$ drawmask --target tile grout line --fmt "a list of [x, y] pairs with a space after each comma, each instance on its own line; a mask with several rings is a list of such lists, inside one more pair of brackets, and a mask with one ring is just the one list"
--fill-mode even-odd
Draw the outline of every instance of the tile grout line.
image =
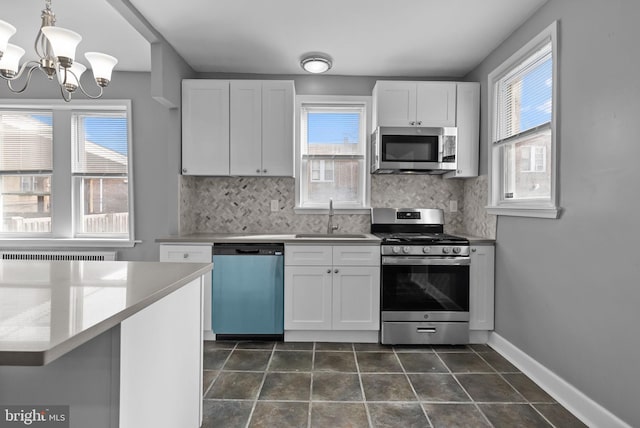
[[316, 343], [314, 340], [312, 347], [312, 351], [311, 374], [310, 388], [309, 399], [309, 404], [307, 418], [307, 428], [311, 428], [311, 415], [313, 403], [312, 396], [313, 389], [314, 371], [315, 365], [316, 347]]
[[[216, 382], [220, 376], [220, 375], [223, 370], [224, 366], [228, 361], [230, 357], [236, 348], [237, 347], [237, 343], [236, 342], [232, 348], [226, 348], [231, 351], [229, 353], [220, 367], [219, 371], [218, 369], [216, 375], [209, 386], [206, 391], [204, 391], [202, 395], [202, 396], [204, 400], [206, 395], [213, 387], [213, 386]], [[204, 369], [203, 367], [203, 371], [207, 369]]]
[[369, 426], [370, 428], [374, 427], [366, 398], [363, 384], [358, 360], [357, 355], [353, 342], [351, 345], [357, 373], [360, 386], [362, 395], [362, 399], [365, 409]]
[[413, 392], [416, 398], [417, 402], [421, 409], [428, 423], [430, 428], [434, 426], [433, 425], [427, 412], [422, 404], [420, 397], [417, 392], [407, 373], [405, 368], [399, 356], [396, 352], [395, 348], [392, 348], [395, 356], [401, 368], [403, 373]]
[[263, 377], [259, 388], [257, 392], [248, 418], [245, 427], [249, 428], [255, 409], [258, 403], [258, 400], [266, 379], [268, 371], [267, 371], [270, 365], [274, 355], [276, 346], [276, 343], [274, 342], [269, 359], [265, 368], [263, 372]]

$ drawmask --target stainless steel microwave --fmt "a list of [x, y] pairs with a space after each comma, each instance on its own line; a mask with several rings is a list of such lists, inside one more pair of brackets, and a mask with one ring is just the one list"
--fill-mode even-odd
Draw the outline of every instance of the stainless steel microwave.
[[378, 127], [373, 133], [371, 139], [371, 172], [377, 174], [421, 174], [440, 174], [457, 169], [457, 128], [453, 127]]

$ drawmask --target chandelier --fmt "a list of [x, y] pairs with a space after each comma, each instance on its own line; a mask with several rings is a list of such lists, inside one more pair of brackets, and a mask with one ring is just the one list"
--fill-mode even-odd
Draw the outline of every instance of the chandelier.
[[[20, 67], [20, 60], [25, 53], [25, 50], [8, 42], [12, 35], [16, 33], [16, 28], [7, 22], [0, 20], [0, 77], [7, 81], [8, 88], [15, 93], [23, 93], [27, 88], [34, 72], [41, 71], [49, 80], [58, 82], [62, 98], [69, 103], [73, 93], [79, 89], [86, 96], [93, 99], [100, 98], [105, 87], [109, 84], [113, 68], [117, 64], [117, 59], [109, 55], [96, 52], [86, 52], [85, 57], [91, 66], [98, 91], [95, 95], [87, 92], [80, 82], [80, 78], [86, 67], [82, 64], [75, 61], [75, 51], [82, 38], [79, 34], [67, 29], [55, 26], [55, 15], [51, 9], [51, 0], [45, 0], [45, 8], [41, 16], [42, 22], [33, 47], [40, 60], [26, 62]], [[17, 89], [12, 84], [21, 78], [26, 73], [23, 86]]]

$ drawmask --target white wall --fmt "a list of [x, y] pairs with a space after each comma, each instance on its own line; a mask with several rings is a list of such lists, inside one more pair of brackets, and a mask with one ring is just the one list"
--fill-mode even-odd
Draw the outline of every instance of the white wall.
[[[563, 215], [557, 221], [499, 216], [497, 228], [496, 267], [496, 332], [632, 426], [640, 426], [640, 370], [638, 366], [640, 351], [640, 335], [636, 329], [640, 322], [640, 270], [638, 213], [640, 208], [640, 49], [639, 2], [635, 0], [551, 0], [487, 58], [466, 79], [482, 82], [485, 113], [487, 74], [553, 21], [559, 19], [559, 187]], [[487, 174], [487, 117], [482, 116], [481, 172]]]

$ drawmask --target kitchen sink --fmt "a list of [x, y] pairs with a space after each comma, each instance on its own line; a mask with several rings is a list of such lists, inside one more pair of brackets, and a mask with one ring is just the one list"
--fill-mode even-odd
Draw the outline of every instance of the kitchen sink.
[[366, 239], [369, 235], [361, 234], [357, 234], [335, 233], [330, 234], [326, 233], [304, 233], [300, 234], [296, 234], [295, 237], [305, 239], [362, 239]]

